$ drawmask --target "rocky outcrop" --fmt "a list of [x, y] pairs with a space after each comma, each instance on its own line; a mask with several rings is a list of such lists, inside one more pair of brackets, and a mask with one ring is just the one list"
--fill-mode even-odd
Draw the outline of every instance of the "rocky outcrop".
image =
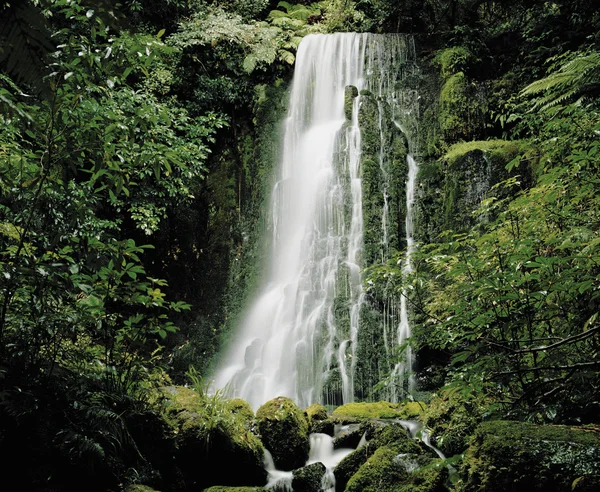
[[303, 412], [291, 399], [284, 397], [277, 397], [261, 406], [257, 412], [258, 427], [264, 446], [271, 452], [276, 468], [280, 470], [289, 471], [303, 466], [307, 459], [310, 447], [308, 427], [308, 422]]
[[475, 431], [461, 471], [465, 492], [485, 491], [490, 492], [513, 490], [542, 490], [546, 492], [554, 492], [574, 490], [598, 490], [600, 470], [600, 430], [596, 427], [575, 427], [552, 425], [536, 425], [522, 422], [502, 421], [483, 422]]

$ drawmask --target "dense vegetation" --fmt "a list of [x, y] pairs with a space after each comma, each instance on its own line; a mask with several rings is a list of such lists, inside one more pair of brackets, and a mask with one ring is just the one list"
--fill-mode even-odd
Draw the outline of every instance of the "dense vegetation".
[[[600, 235], [600, 107], [600, 15], [581, 0], [551, 2], [343, 0], [280, 2], [265, 0], [122, 0], [7, 0], [0, 10], [0, 457], [26, 490], [76, 490], [89, 475], [86, 490], [113, 490], [143, 480], [153, 458], [144, 451], [145, 432], [158, 432], [155, 418], [163, 401], [155, 389], [184, 380], [190, 364], [205, 372], [238, 309], [245, 288], [255, 280], [260, 214], [275, 144], [260, 131], [275, 133], [297, 46], [305, 34], [346, 30], [413, 33], [418, 37], [424, 71], [424, 107], [420, 133], [422, 198], [441, 212], [422, 216], [414, 277], [393, 286], [396, 296], [408, 285], [423, 389], [440, 393], [428, 416], [430, 427], [462, 429], [492, 413], [536, 422], [597, 423], [600, 412]], [[468, 165], [474, 154], [490, 159], [497, 170], [494, 184], [475, 211], [453, 208], [460, 184], [453, 172]], [[396, 259], [369, 271], [366, 278], [376, 284], [400, 277]]]

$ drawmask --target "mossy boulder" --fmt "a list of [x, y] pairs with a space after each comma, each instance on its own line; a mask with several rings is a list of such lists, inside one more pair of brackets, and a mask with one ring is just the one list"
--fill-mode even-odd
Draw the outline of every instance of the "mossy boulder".
[[478, 425], [489, 415], [491, 401], [481, 396], [466, 396], [458, 392], [442, 392], [433, 398], [421, 416], [422, 420], [427, 428], [431, 430], [432, 443], [446, 455], [450, 456], [462, 453], [468, 447], [469, 439]]
[[591, 484], [598, 483], [597, 477], [600, 473], [600, 427], [574, 427], [550, 425], [536, 425], [524, 422], [499, 421], [483, 422], [475, 431], [465, 460], [460, 471], [464, 484], [463, 490], [467, 492], [474, 491], [538, 490], [546, 492], [568, 491], [580, 482], [583, 488], [586, 481]]
[[407, 472], [401, 464], [395, 462], [396, 453], [388, 448], [384, 447], [376, 450], [374, 454], [369, 458], [349, 480], [345, 490], [349, 492], [396, 492], [399, 484], [407, 477]]
[[254, 412], [252, 408], [249, 403], [244, 400], [240, 398], [235, 398], [228, 401], [228, 406], [232, 412], [240, 414], [246, 421], [252, 421], [255, 417]]
[[333, 442], [334, 449], [345, 448], [356, 448], [361, 440], [365, 432], [359, 423], [353, 424], [341, 425], [337, 426]]
[[326, 408], [320, 404], [313, 404], [306, 409], [305, 413], [309, 426], [309, 433], [323, 433], [332, 436], [334, 435], [335, 424], [329, 417]]
[[[208, 396], [184, 387], [170, 387], [164, 389], [166, 405], [165, 416], [171, 427], [175, 444], [175, 462], [182, 474], [188, 489], [207, 487], [218, 484], [225, 486], [262, 485], [267, 482], [267, 474], [263, 466], [264, 449], [260, 440], [249, 428], [247, 411], [233, 411], [230, 400], [222, 398], [218, 395]], [[221, 472], [223, 462], [235, 467], [236, 473], [225, 474]], [[233, 405], [239, 407], [239, 403]]]
[[393, 403], [382, 401], [377, 402], [372, 402], [350, 403], [340, 406], [333, 411], [332, 416], [337, 417], [350, 417], [360, 419], [405, 419], [414, 418], [420, 415], [425, 408], [425, 404], [419, 402], [399, 403]]
[[398, 453], [389, 447], [385, 446], [376, 450], [374, 454], [366, 461], [350, 479], [345, 489], [346, 492], [441, 492], [445, 490], [444, 483], [447, 477], [447, 469], [441, 465], [441, 461], [417, 455]]
[[305, 409], [305, 413], [309, 422], [326, 420], [328, 418], [328, 414], [326, 409], [323, 405], [319, 404], [314, 404]]
[[320, 492], [322, 480], [326, 472], [326, 468], [324, 464], [320, 462], [316, 462], [293, 471], [292, 488], [294, 492]]
[[289, 471], [300, 467], [307, 461], [310, 445], [308, 427], [308, 422], [302, 410], [290, 399], [286, 397], [277, 397], [262, 405], [258, 410], [256, 415], [258, 422], [258, 426], [264, 446], [270, 451], [277, 469]]
[[345, 457], [341, 461], [334, 470], [334, 474], [336, 478], [336, 492], [344, 491], [349, 481], [377, 450], [384, 447], [397, 455], [423, 456], [424, 461], [428, 461], [432, 458], [426, 455], [422, 446], [408, 435], [407, 431], [399, 424], [374, 421], [363, 422], [360, 431], [367, 436], [367, 443]]

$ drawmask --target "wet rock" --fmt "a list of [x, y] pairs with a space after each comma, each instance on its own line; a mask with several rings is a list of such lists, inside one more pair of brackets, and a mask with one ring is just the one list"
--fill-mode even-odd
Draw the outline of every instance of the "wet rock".
[[293, 471], [293, 476], [292, 487], [295, 492], [317, 492], [321, 491], [321, 485], [323, 477], [326, 471], [326, 467], [323, 463], [317, 462], [298, 469]]
[[484, 490], [490, 492], [503, 492], [507, 490], [544, 490], [544, 492], [556, 492], [570, 490], [576, 485], [582, 487], [578, 490], [587, 490], [588, 484], [597, 484], [600, 473], [600, 430], [596, 427], [575, 427], [551, 425], [536, 425], [528, 423], [507, 421], [490, 421], [482, 423], [476, 430], [460, 471], [463, 478], [465, 492]]
[[258, 426], [264, 446], [270, 451], [277, 469], [288, 471], [301, 467], [307, 460], [310, 446], [309, 441], [308, 422], [303, 412], [291, 399], [284, 397], [277, 397], [261, 406], [258, 410], [256, 415], [258, 422]]

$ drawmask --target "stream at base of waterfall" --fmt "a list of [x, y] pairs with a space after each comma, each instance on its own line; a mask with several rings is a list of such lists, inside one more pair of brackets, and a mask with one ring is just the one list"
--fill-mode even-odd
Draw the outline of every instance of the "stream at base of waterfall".
[[[334, 439], [347, 431], [350, 425], [336, 425], [334, 437], [321, 433], [314, 433], [310, 435], [310, 450], [308, 459], [305, 466], [320, 462], [325, 466], [325, 472], [321, 480], [321, 492], [335, 492], [336, 479], [334, 473], [334, 469], [342, 460], [356, 449], [359, 449], [367, 443], [366, 432], [361, 438], [356, 448], [334, 448]], [[278, 492], [293, 492], [293, 471], [285, 471], [277, 470], [270, 452], [265, 449], [264, 465], [269, 477], [265, 488]], [[392, 422], [402, 426], [412, 438], [420, 438], [424, 444], [436, 453], [439, 458], [445, 459], [443, 453], [431, 445], [428, 431], [419, 422], [403, 420], [397, 420]], [[404, 463], [408, 472], [412, 472], [417, 466], [409, 460]]]

